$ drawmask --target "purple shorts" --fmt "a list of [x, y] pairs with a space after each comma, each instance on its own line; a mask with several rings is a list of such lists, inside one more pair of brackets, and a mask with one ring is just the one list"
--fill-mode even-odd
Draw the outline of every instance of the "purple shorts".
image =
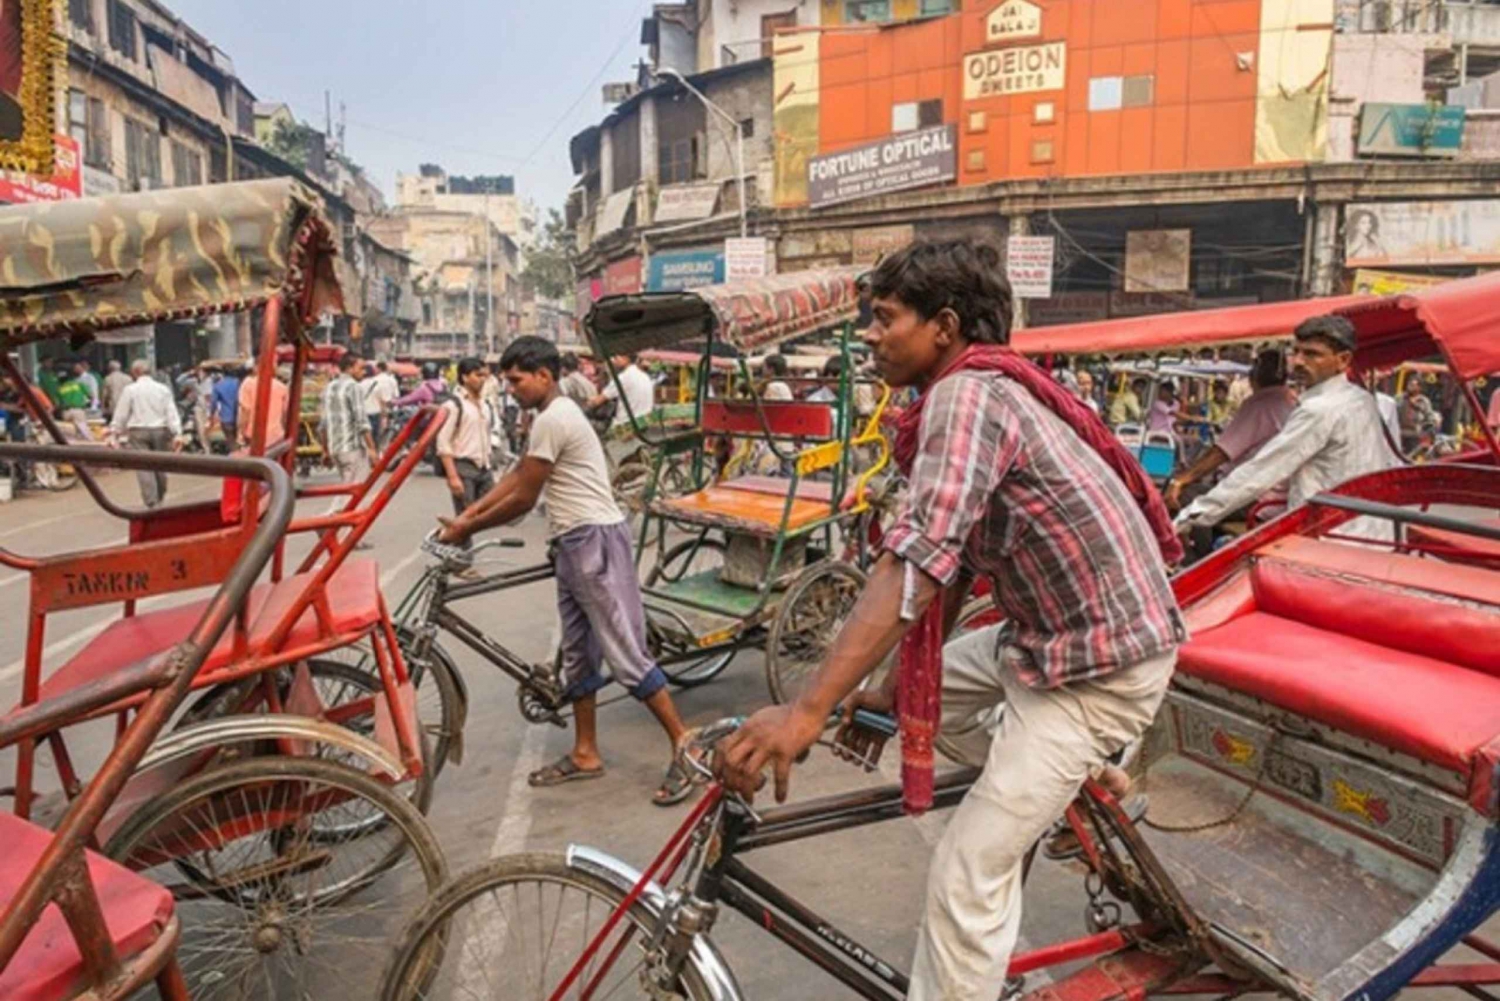
[[568, 702], [579, 700], [608, 684], [600, 669], [607, 658], [615, 678], [637, 699], [646, 700], [664, 687], [667, 679], [649, 652], [646, 640], [645, 616], [630, 535], [626, 522], [609, 525], [582, 525], [552, 539], [561, 629], [560, 680]]

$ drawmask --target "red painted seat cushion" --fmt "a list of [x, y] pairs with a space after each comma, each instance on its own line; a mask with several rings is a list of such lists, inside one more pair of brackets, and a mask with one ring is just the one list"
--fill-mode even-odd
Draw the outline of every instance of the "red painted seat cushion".
[[[207, 599], [169, 608], [150, 611], [114, 622], [42, 682], [40, 699], [53, 697], [169, 649], [188, 636], [207, 606]], [[366, 629], [379, 621], [381, 607], [378, 563], [368, 560], [346, 561], [330, 578], [326, 591], [335, 629], [342, 634]], [[269, 636], [289, 608], [311, 584], [315, 573], [291, 576], [275, 584], [261, 584], [252, 589], [247, 604], [249, 627], [248, 650], [264, 656]], [[315, 611], [310, 606], [300, 617], [281, 648], [292, 649], [318, 643], [322, 635]], [[228, 630], [203, 665], [204, 672], [222, 668], [234, 660], [234, 635]]]
[[1399, 650], [1257, 610], [1193, 637], [1180, 651], [1179, 672], [1260, 698], [1275, 706], [1432, 763], [1466, 773], [1477, 751], [1500, 733], [1500, 678], [1416, 653]]
[[[174, 910], [171, 892], [99, 855], [86, 853], [87, 867], [116, 950], [123, 959], [135, 956], [152, 946], [170, 921]], [[61, 1001], [76, 995], [83, 971], [82, 957], [59, 909], [50, 905], [28, 934], [16, 956], [0, 972], [0, 997], [10, 1001]], [[52, 839], [50, 832], [7, 813], [0, 813], [0, 841], [5, 847], [4, 865], [0, 865], [0, 900], [12, 900]]]

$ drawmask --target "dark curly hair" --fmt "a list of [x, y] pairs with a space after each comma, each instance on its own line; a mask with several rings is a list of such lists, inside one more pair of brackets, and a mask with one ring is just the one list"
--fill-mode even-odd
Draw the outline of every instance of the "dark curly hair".
[[883, 259], [870, 276], [870, 287], [873, 297], [897, 299], [928, 321], [946, 307], [958, 316], [960, 334], [971, 343], [1008, 344], [1013, 297], [999, 251], [991, 245], [967, 240], [917, 242]]

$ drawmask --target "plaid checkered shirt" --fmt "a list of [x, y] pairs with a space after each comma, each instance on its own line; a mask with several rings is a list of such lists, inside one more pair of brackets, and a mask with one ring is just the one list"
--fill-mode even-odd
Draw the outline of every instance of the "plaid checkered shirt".
[[363, 393], [358, 383], [346, 374], [341, 374], [324, 388], [322, 403], [322, 426], [327, 439], [329, 452], [333, 455], [343, 455], [362, 452], [364, 448], [363, 435], [370, 429], [365, 414]]
[[947, 587], [965, 570], [991, 579], [996, 605], [1009, 622], [1006, 641], [1028, 655], [1020, 677], [1031, 687], [1050, 688], [1098, 677], [1168, 652], [1187, 638], [1150, 526], [1121, 480], [1088, 444], [1021, 386], [998, 375], [965, 371], [940, 380], [928, 393], [908, 495], [884, 547]]

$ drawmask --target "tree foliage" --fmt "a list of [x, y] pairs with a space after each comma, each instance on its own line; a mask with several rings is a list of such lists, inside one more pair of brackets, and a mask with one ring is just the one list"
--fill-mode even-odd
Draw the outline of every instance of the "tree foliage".
[[536, 295], [549, 299], [563, 299], [573, 291], [573, 273], [571, 263], [570, 242], [563, 217], [556, 209], [550, 209], [545, 223], [534, 247], [528, 252], [526, 268], [521, 278]]
[[311, 126], [289, 119], [282, 119], [277, 121], [266, 144], [267, 149], [282, 159], [304, 171], [309, 170], [311, 149], [317, 133]]

